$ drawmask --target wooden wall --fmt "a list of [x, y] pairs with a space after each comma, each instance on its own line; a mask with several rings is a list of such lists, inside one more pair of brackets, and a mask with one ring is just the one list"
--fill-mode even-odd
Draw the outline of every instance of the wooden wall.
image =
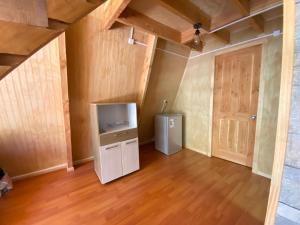
[[[143, 64], [147, 47], [140, 45], [130, 45], [127, 43], [129, 34], [129, 27], [125, 27], [117, 24], [110, 31], [100, 32], [102, 15], [103, 15], [101, 7], [72, 26], [66, 33], [69, 93], [70, 103], [71, 131], [72, 138], [73, 156], [74, 160], [76, 161], [88, 158], [92, 156], [90, 144], [89, 115], [89, 103], [94, 102], [136, 102], [138, 97], [143, 70]], [[140, 42], [146, 42], [148, 38], [146, 34], [136, 31], [135, 36]]]
[[[159, 39], [157, 43], [157, 47], [154, 58], [147, 91], [146, 94], [144, 105], [142, 109], [139, 127], [139, 138], [141, 143], [144, 143], [153, 140], [154, 134], [154, 118], [155, 114], [160, 113], [164, 98], [168, 101], [168, 105], [165, 111], [170, 111], [171, 107], [176, 96], [177, 91], [180, 84], [181, 79], [185, 69], [187, 61], [190, 51], [188, 48]], [[174, 54], [164, 51], [165, 50], [170, 51], [176, 54]]]
[[57, 38], [36, 53], [24, 63], [2, 80], [0, 82], [0, 167], [4, 168], [10, 175], [14, 176], [62, 165], [66, 163], [66, 147], [64, 126], [62, 100], [58, 40]]
[[[197, 58], [189, 59], [184, 76], [171, 111], [181, 112], [185, 115], [184, 132], [184, 143], [186, 147], [210, 156], [211, 148], [211, 123], [213, 87], [214, 65], [214, 55], [222, 53], [218, 52], [212, 54], [208, 54]], [[273, 161], [277, 119], [278, 102], [281, 68], [281, 47], [282, 37], [263, 40], [263, 54], [261, 75], [257, 125], [256, 142], [253, 171], [265, 175], [269, 176], [271, 173]], [[234, 43], [246, 40], [257, 35], [254, 30], [246, 30], [235, 33], [230, 36]], [[271, 33], [274, 29], [282, 28], [282, 19], [279, 18], [266, 24], [266, 33]], [[206, 50], [214, 49], [223, 45], [212, 39], [207, 42]], [[226, 51], [231, 51], [235, 49], [244, 47], [246, 46], [239, 46]], [[191, 55], [197, 55], [194, 51]]]

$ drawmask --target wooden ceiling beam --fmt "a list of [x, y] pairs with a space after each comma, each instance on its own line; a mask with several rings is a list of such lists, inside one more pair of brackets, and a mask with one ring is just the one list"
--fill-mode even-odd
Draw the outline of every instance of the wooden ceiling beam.
[[262, 15], [258, 15], [253, 17], [252, 17], [250, 21], [251, 25], [256, 31], [261, 33], [264, 32], [264, 19]]
[[188, 1], [184, 0], [156, 0], [159, 4], [176, 15], [190, 23], [193, 24], [200, 22], [202, 24], [202, 28], [207, 31], [209, 31], [211, 26], [211, 19], [209, 15], [208, 15], [192, 3]]
[[[232, 0], [236, 7], [239, 9], [240, 13], [244, 16], [249, 16], [250, 14], [250, 1], [248, 0]], [[254, 29], [259, 32], [264, 32], [264, 19], [261, 15], [257, 15], [259, 16], [256, 16], [249, 18], [250, 23], [253, 28]]]
[[104, 10], [104, 20], [102, 28], [102, 30], [107, 30], [111, 28], [113, 24], [116, 20], [121, 14], [125, 9], [127, 7], [131, 0], [108, 0], [103, 4]]
[[217, 31], [211, 34], [212, 35], [217, 39], [225, 44], [231, 43], [230, 42], [230, 32], [228, 30], [224, 29]]
[[232, 0], [235, 5], [243, 16], [248, 16], [250, 13], [250, 4], [249, 0]]
[[156, 21], [132, 9], [128, 8], [126, 8], [117, 20], [117, 21], [126, 25], [134, 27], [140, 29], [145, 30], [145, 31], [167, 40], [176, 42], [180, 43], [181, 41], [181, 33], [178, 31], [174, 29]]
[[187, 44], [188, 43], [193, 39], [195, 31], [193, 28], [191, 28], [181, 33], [181, 41], [179, 41], [183, 44]]
[[81, 18], [89, 13], [95, 9], [99, 6], [103, 4], [103, 1], [89, 0], [47, 0], [48, 6], [48, 18], [54, 19], [68, 23], [72, 23], [76, 22], [79, 18]]
[[59, 32], [64, 32], [70, 25], [70, 24], [65, 22], [53, 19], [48, 19], [48, 26], [47, 28], [51, 30], [55, 30]]
[[0, 53], [0, 65], [3, 66], [14, 66], [18, 65], [25, 60], [28, 56], [24, 55], [9, 54], [5, 53]]
[[38, 0], [40, 1], [32, 0], [0, 0], [0, 20], [10, 22], [25, 24], [31, 25], [35, 26], [46, 27], [48, 26], [47, 21], [48, 17], [47, 8], [47, 0]]
[[86, 0], [86, 2], [94, 4], [98, 4], [99, 5], [103, 3], [105, 1], [103, 0]]

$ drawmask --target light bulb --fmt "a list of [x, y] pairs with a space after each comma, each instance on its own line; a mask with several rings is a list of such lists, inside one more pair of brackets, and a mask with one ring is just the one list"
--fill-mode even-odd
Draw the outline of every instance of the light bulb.
[[200, 44], [201, 41], [200, 36], [201, 35], [195, 34], [194, 37], [194, 44], [196, 45]]

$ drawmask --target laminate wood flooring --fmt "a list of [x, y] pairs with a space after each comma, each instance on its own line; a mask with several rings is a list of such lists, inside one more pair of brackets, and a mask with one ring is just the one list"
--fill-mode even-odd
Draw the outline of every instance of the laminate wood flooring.
[[199, 225], [263, 225], [266, 211], [270, 181], [266, 178], [250, 173], [252, 169], [217, 158], [209, 158], [190, 150], [184, 150], [171, 156], [165, 156], [159, 152], [155, 151], [152, 144], [141, 147], [140, 151], [141, 165], [141, 170], [105, 185], [100, 183], [94, 171], [92, 162], [81, 165], [76, 168], [74, 173], [68, 173], [64, 170], [51, 173], [15, 182], [14, 189], [0, 200], [0, 225], [7, 225], [78, 225], [112, 225], [116, 224], [123, 225]]

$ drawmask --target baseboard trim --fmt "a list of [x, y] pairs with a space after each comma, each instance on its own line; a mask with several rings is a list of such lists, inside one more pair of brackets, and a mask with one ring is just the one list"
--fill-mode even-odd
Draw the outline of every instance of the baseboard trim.
[[73, 166], [71, 167], [67, 167], [67, 172], [74, 172], [74, 167]]
[[262, 176], [266, 178], [271, 179], [272, 177], [272, 175], [262, 172], [258, 171], [252, 170], [252, 174], [253, 172], [254, 174]]
[[89, 157], [82, 159], [74, 161], [74, 165], [78, 165], [89, 162], [94, 160], [94, 157], [92, 156], [90, 157]]
[[[19, 175], [12, 177], [13, 182], [14, 181], [26, 179], [32, 177], [57, 171], [63, 169], [67, 169], [67, 172], [72, 172], [74, 171], [74, 167], [72, 167], [68, 168], [66, 163], [64, 163], [55, 166], [40, 170], [31, 172], [29, 173]], [[75, 161], [74, 160], [74, 165], [77, 165], [92, 161], [93, 161], [94, 157], [90, 157], [83, 159]]]
[[185, 146], [183, 148], [194, 151], [195, 152], [199, 153], [206, 156], [210, 157], [208, 153], [200, 150], [198, 149], [192, 148]]
[[143, 142], [141, 142], [140, 141], [139, 146], [141, 146], [154, 142], [154, 138], [151, 139]]
[[13, 181], [20, 180], [36, 176], [52, 172], [63, 169], [66, 169], [67, 168], [67, 164], [65, 163], [63, 164], [57, 165], [55, 166], [40, 170], [24, 174], [15, 176], [13, 177], [12, 178]]

